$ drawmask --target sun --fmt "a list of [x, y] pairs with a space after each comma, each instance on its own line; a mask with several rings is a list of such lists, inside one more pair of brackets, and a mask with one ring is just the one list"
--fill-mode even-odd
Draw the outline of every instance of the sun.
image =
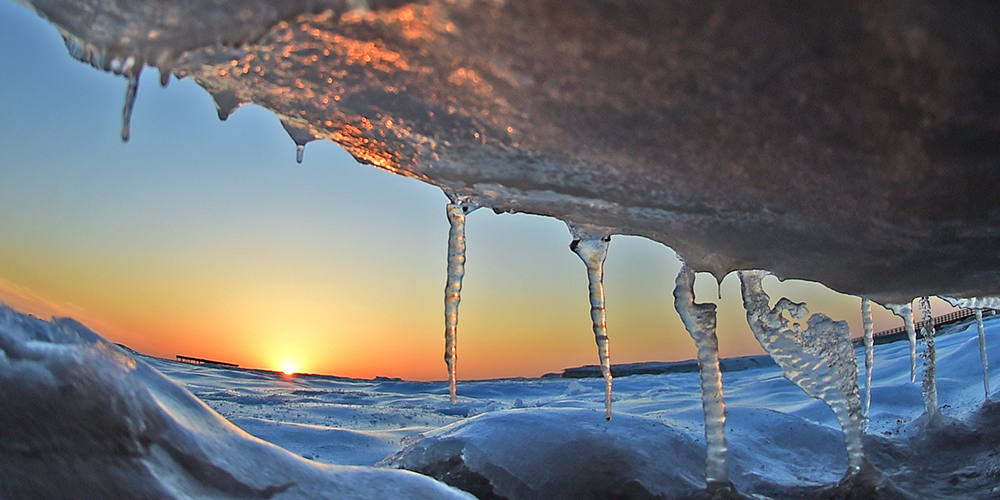
[[297, 365], [293, 362], [285, 362], [281, 368], [282, 373], [286, 375], [291, 375], [295, 374], [297, 370]]

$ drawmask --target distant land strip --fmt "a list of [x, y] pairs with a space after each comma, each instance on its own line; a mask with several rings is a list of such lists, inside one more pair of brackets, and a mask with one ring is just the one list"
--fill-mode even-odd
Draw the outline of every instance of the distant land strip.
[[231, 363], [211, 360], [180, 355], [176, 356], [177, 361], [197, 365], [209, 365], [233, 368], [239, 368], [238, 364]]

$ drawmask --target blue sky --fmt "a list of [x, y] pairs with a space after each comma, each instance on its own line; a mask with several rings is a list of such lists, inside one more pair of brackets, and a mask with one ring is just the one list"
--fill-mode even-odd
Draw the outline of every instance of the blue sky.
[[[296, 362], [300, 370], [364, 377], [383, 375], [426, 379], [443, 378], [443, 300], [447, 231], [444, 196], [437, 188], [358, 164], [333, 143], [309, 143], [303, 164], [295, 163], [295, 146], [272, 114], [256, 106], [244, 106], [225, 122], [218, 121], [211, 97], [191, 81], [174, 81], [160, 88], [156, 71], [147, 69], [141, 83], [128, 144], [119, 139], [125, 80], [72, 59], [55, 29], [22, 7], [0, 0], [0, 249], [0, 299], [38, 315], [72, 315], [114, 340], [155, 356], [191, 355], [270, 369]], [[497, 215], [484, 208], [468, 218], [468, 264], [459, 325], [459, 377], [533, 376], [598, 360], [590, 326], [585, 267], [569, 249], [570, 235], [561, 221], [526, 215]], [[671, 290], [679, 264], [669, 248], [637, 237], [613, 237], [605, 270], [612, 362], [688, 359], [695, 348], [673, 312]], [[720, 305], [720, 342], [724, 356], [761, 353], [746, 326], [735, 275], [724, 280]], [[816, 284], [768, 284], [795, 300], [806, 300], [833, 318], [849, 320], [859, 336], [859, 299], [829, 293]], [[700, 301], [717, 296], [716, 282], [701, 274], [696, 287]], [[895, 327], [897, 322], [876, 306], [876, 329]]]

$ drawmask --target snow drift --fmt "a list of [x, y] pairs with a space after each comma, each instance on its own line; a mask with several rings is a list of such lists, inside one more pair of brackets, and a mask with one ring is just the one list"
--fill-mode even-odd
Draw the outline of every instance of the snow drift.
[[50, 323], [16, 313], [0, 304], [0, 415], [0, 496], [6, 500], [29, 499], [178, 499], [201, 498], [234, 499], [469, 499], [467, 495], [420, 475], [399, 471], [328, 465], [312, 462], [244, 433], [150, 366], [71, 319], [57, 319]]

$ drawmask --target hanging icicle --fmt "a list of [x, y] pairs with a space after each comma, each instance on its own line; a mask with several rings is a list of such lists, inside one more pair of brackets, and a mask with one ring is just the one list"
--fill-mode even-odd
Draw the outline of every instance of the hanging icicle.
[[984, 375], [983, 384], [984, 382], [985, 399], [986, 403], [991, 401], [990, 394], [989, 367], [988, 360], [988, 355], [986, 347], [985, 331], [983, 321], [981, 308], [975, 308], [975, 314], [977, 325], [978, 337], [981, 360], [983, 367]]
[[865, 387], [863, 403], [864, 427], [866, 430], [869, 423], [869, 415], [871, 400], [874, 360], [874, 350], [873, 325], [870, 300], [866, 298], [862, 298], [861, 305], [864, 336], [863, 338], [865, 358]]
[[128, 78], [128, 87], [126, 93], [123, 111], [122, 140], [126, 142], [130, 140], [130, 123], [137, 96], [139, 81], [141, 73], [143, 67], [140, 65], [125, 73]]
[[611, 236], [606, 236], [598, 238], [584, 234], [570, 225], [570, 230], [574, 238], [570, 245], [570, 249], [574, 251], [583, 261], [587, 268], [589, 285], [589, 295], [591, 307], [591, 316], [595, 338], [597, 344], [601, 370], [605, 383], [605, 416], [607, 420], [611, 420], [612, 410], [612, 377], [610, 366], [609, 344], [606, 323], [606, 315], [603, 282], [603, 266]]
[[925, 402], [925, 412], [928, 418], [928, 423], [933, 425], [940, 421], [941, 415], [938, 405], [938, 397], [936, 383], [936, 350], [934, 337], [935, 330], [929, 298], [925, 296], [920, 299], [919, 304], [923, 314], [923, 321], [922, 332], [925, 344], [925, 356], [922, 390]]
[[916, 351], [917, 339], [914, 323], [914, 319], [911, 304], [886, 304], [885, 307], [903, 320], [909, 342], [909, 349], [911, 365], [910, 377], [911, 382], [915, 382], [916, 378], [917, 355]]
[[449, 199], [446, 211], [450, 226], [447, 259], [447, 278], [445, 290], [445, 361], [448, 367], [450, 400], [453, 404], [457, 402], [457, 379], [456, 375], [458, 311], [463, 280], [465, 272], [466, 250], [465, 227], [466, 216], [479, 207], [468, 198], [459, 198], [447, 192]]
[[797, 320], [804, 318], [808, 313], [805, 303], [795, 303], [786, 298], [780, 299], [772, 309], [769, 305], [770, 298], [763, 289], [762, 281], [766, 273], [762, 271], [740, 271], [741, 289], [749, 326], [762, 346], [781, 368], [784, 376], [812, 397], [823, 400], [834, 412], [843, 430], [848, 456], [848, 470], [843, 482], [860, 473], [865, 462], [862, 440], [863, 422], [858, 383], [858, 372], [855, 353], [850, 337], [850, 328], [845, 321], [835, 321], [820, 313], [809, 316], [804, 330], [798, 323], [791, 323], [785, 315]]
[[695, 303], [694, 288], [695, 272], [684, 264], [676, 278], [674, 292], [674, 305], [688, 332], [696, 343], [705, 423], [706, 453], [706, 482], [710, 492], [723, 488], [735, 489], [728, 478], [727, 445], [725, 433], [726, 412], [723, 391], [722, 375], [719, 363], [718, 341], [716, 332], [717, 320], [716, 305], [711, 303]]
[[958, 298], [946, 297], [939, 297], [949, 303], [953, 306], [965, 309], [974, 309], [976, 318], [981, 361], [983, 366], [985, 399], [988, 403], [991, 401], [990, 393], [989, 372], [988, 353], [986, 347], [985, 331], [982, 316], [983, 309], [991, 309], [1000, 310], [1000, 297], [995, 296], [989, 297]]

